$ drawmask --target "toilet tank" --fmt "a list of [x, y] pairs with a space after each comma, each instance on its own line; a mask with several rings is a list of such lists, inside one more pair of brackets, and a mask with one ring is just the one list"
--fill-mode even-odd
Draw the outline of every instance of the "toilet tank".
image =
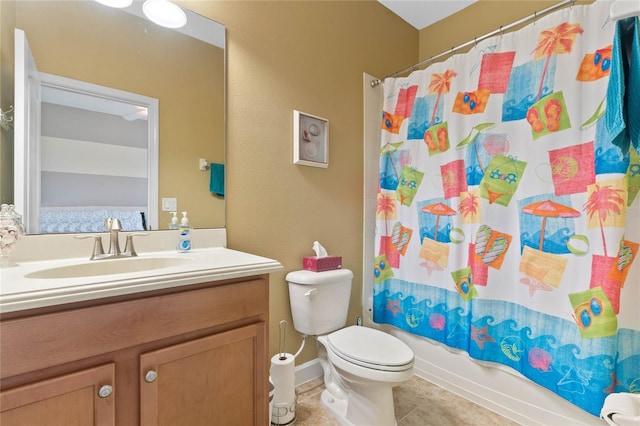
[[339, 329], [345, 326], [347, 318], [353, 274], [349, 269], [338, 269], [329, 271], [315, 272], [304, 270], [294, 271], [287, 274], [286, 278], [289, 289], [289, 296], [294, 326], [297, 331], [306, 335], [322, 335]]

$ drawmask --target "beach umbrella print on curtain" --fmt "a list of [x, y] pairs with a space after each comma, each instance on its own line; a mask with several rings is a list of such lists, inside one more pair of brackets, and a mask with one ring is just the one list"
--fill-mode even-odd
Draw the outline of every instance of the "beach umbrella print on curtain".
[[542, 222], [539, 246], [539, 250], [543, 252], [543, 248], [545, 229], [546, 221], [548, 217], [558, 217], [563, 218], [576, 217], [580, 216], [580, 212], [568, 206], [557, 203], [550, 200], [539, 201], [528, 205], [523, 208], [523, 212], [529, 214], [542, 217]]
[[451, 208], [442, 202], [437, 202], [439, 203], [432, 204], [422, 207], [423, 212], [436, 215], [435, 229], [434, 234], [434, 240], [437, 241], [438, 239], [438, 230], [439, 220], [440, 216], [451, 216], [456, 215], [456, 211]]
[[398, 177], [400, 173], [392, 155], [397, 152], [400, 147], [405, 143], [403, 142], [398, 142], [396, 143], [388, 143], [383, 146], [380, 151], [380, 155], [388, 155], [389, 157], [395, 172]]
[[477, 138], [483, 131], [494, 127], [495, 123], [488, 122], [479, 124], [473, 127], [469, 134], [460, 142], [456, 145], [456, 149], [460, 149], [469, 145], [473, 144], [475, 149], [476, 158], [481, 169], [483, 173], [487, 170], [486, 169], [481, 160], [479, 151], [479, 147], [477, 143]]

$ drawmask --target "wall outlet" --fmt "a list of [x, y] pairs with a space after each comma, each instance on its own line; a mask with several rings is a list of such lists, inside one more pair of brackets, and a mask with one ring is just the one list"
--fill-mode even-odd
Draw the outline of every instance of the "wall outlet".
[[162, 211], [170, 212], [175, 211], [177, 211], [177, 198], [162, 198]]

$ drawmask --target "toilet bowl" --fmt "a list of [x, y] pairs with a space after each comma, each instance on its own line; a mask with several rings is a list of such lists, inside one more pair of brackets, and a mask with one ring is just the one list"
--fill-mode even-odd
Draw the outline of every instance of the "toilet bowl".
[[300, 271], [290, 272], [287, 276], [294, 328], [302, 334], [317, 337], [318, 358], [323, 369], [325, 386], [321, 399], [322, 405], [344, 426], [396, 426], [392, 388], [408, 380], [413, 376], [414, 354], [406, 344], [395, 337], [376, 329], [359, 326], [345, 327], [351, 286], [352, 272], [345, 269], [322, 272]]
[[400, 340], [386, 333], [375, 329], [357, 326], [350, 326], [330, 334], [317, 337], [319, 346], [324, 348], [319, 351], [320, 362], [325, 370], [325, 390], [320, 398], [323, 406], [344, 425], [396, 425], [392, 388], [408, 380], [413, 376], [414, 358], [412, 350]]

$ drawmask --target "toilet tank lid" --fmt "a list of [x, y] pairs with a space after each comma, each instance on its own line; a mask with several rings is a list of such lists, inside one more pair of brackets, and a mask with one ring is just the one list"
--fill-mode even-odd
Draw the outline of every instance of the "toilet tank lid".
[[289, 272], [286, 276], [286, 281], [292, 283], [307, 285], [315, 285], [353, 279], [353, 275], [352, 271], [345, 269], [332, 270], [319, 272], [315, 272], [307, 270], [301, 270]]

